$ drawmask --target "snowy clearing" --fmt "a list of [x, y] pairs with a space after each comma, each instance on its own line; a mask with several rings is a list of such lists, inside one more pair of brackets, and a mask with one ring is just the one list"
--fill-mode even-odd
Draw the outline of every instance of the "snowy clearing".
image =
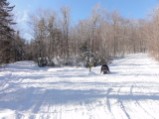
[[114, 60], [110, 67], [112, 73], [108, 75], [104, 75], [100, 74], [100, 67], [93, 68], [92, 72], [90, 74], [88, 69], [76, 67], [52, 68], [39, 68], [32, 62], [19, 62], [12, 64], [8, 65], [5, 69], [0, 69], [0, 119], [157, 119], [159, 116], [158, 109], [159, 111], [159, 64], [153, 60], [146, 54], [136, 54], [134, 55], [129, 55], [122, 59]]

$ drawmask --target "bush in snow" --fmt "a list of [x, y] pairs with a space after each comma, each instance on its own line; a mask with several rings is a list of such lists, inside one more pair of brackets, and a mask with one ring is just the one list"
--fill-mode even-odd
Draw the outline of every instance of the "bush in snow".
[[38, 65], [39, 67], [43, 67], [47, 65], [47, 59], [45, 57], [42, 57], [38, 58]]

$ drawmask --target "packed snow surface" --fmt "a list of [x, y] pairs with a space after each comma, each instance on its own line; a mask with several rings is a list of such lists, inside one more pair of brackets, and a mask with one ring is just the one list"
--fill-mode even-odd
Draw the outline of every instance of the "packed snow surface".
[[159, 117], [159, 64], [151, 58], [146, 54], [132, 54], [134, 55], [129, 55], [124, 58], [117, 59], [113, 61], [110, 65], [111, 74], [106, 75], [100, 74], [100, 67], [93, 68], [91, 73], [87, 68], [75, 67], [51, 68], [48, 67], [42, 68], [37, 67], [33, 62], [24, 61], [26, 62], [17, 62], [0, 69], [0, 119], [158, 119]]

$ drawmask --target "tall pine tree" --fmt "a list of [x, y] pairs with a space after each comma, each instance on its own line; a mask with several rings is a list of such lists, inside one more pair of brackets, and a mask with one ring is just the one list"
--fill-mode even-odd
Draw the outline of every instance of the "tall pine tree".
[[15, 6], [10, 6], [10, 3], [6, 0], [0, 0], [0, 64], [5, 63], [9, 63], [12, 59], [13, 46], [14, 42], [14, 31], [12, 27], [13, 24], [15, 24], [13, 21], [13, 17], [12, 13], [11, 13], [14, 7]]

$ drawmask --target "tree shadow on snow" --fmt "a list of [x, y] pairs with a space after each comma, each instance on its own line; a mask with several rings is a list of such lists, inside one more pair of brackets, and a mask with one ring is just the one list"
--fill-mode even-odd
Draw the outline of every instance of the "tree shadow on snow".
[[[102, 99], [107, 100], [105, 104], [108, 108], [111, 113], [111, 106], [110, 101], [115, 99], [119, 102], [124, 112], [124, 102], [135, 101], [155, 100], [159, 101], [159, 93], [152, 92], [150, 93], [142, 93], [144, 92], [139, 93], [135, 93], [131, 90], [136, 87], [129, 86], [132, 84], [130, 83], [125, 83], [122, 85], [119, 83], [105, 83], [105, 84], [98, 82], [85, 82], [77, 84], [77, 81], [76, 85], [87, 85], [89, 86], [96, 85], [97, 87], [102, 86], [109, 87], [105, 89], [99, 90], [93, 88], [89, 90], [71, 89], [54, 89], [34, 88], [33, 87], [27, 88], [18, 88], [14, 91], [2, 93], [0, 95], [0, 109], [8, 109], [20, 111], [26, 111], [32, 109], [34, 113], [37, 113], [40, 109], [41, 107], [46, 105], [50, 106], [63, 105], [77, 105], [82, 103], [89, 104], [90, 104], [97, 101], [97, 100]], [[128, 87], [130, 88], [130, 93], [115, 92], [113, 89], [115, 88], [119, 88], [123, 87], [121, 88]], [[66, 85], [67, 86], [72, 85], [76, 84], [75, 83], [71, 82], [61, 82], [54, 85], [61, 85], [62, 83]], [[150, 88], [150, 85], [147, 84], [147, 88]], [[157, 89], [157, 85], [156, 83], [156, 87]], [[127, 113], [126, 111], [125, 109], [125, 113]], [[129, 116], [128, 113], [127, 116]], [[111, 87], [109, 86], [112, 85]]]
[[21, 111], [25, 111], [31, 109], [33, 109], [33, 112], [38, 112], [41, 106], [44, 105], [55, 105], [72, 104], [77, 104], [81, 102], [90, 103], [94, 102], [95, 100], [100, 98], [104, 98], [106, 96], [103, 94], [101, 94], [101, 92], [97, 90], [64, 90], [52, 89], [43, 91], [41, 88], [28, 88], [24, 89], [25, 88], [17, 90], [14, 92], [2, 94], [0, 96], [0, 109], [9, 109]]

